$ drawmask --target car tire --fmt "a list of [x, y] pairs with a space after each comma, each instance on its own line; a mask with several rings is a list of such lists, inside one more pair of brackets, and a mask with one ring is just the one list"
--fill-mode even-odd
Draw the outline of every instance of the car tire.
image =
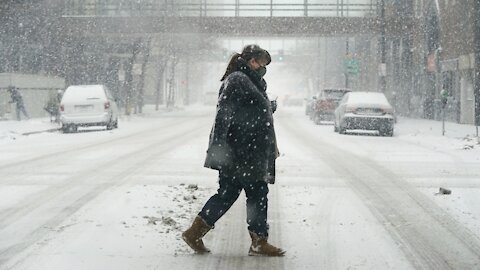
[[394, 133], [394, 128], [392, 127], [388, 127], [390, 128], [380, 129], [380, 131], [379, 131], [381, 136], [392, 137]]
[[346, 128], [345, 128], [340, 125], [338, 129], [340, 135], [341, 134], [346, 134]]
[[62, 128], [63, 133], [76, 133], [78, 129], [76, 125], [74, 124], [70, 124], [66, 125], [63, 125]]
[[116, 128], [118, 128], [118, 118], [117, 118], [114, 123], [113, 127]]
[[317, 114], [316, 119], [316, 123], [317, 125], [321, 125], [323, 123], [321, 122], [325, 120], [325, 116], [322, 114]]
[[68, 125], [62, 125], [61, 129], [63, 133], [68, 133], [69, 132]]

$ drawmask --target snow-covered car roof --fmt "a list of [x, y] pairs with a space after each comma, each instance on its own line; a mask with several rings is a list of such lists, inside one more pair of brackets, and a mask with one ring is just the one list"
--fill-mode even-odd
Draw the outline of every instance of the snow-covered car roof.
[[67, 100], [82, 100], [88, 98], [105, 98], [105, 94], [104, 89], [102, 85], [72, 85], [67, 88], [64, 95], [64, 99]]

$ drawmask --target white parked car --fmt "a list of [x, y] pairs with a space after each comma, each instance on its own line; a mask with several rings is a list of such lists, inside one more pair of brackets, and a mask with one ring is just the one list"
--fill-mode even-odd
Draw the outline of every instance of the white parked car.
[[65, 132], [76, 132], [79, 126], [106, 126], [106, 128], [110, 130], [118, 127], [118, 107], [113, 97], [105, 85], [74, 85], [68, 87], [65, 91], [60, 104], [60, 120], [62, 124], [62, 130]]
[[393, 136], [395, 119], [394, 114], [394, 110], [383, 93], [375, 92], [349, 92], [343, 97], [335, 111], [334, 130], [342, 135], [348, 130], [358, 129], [367, 130], [378, 130], [381, 136]]

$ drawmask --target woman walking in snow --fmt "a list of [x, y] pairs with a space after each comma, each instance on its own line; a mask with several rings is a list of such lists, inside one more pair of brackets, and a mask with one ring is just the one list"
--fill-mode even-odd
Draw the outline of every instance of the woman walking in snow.
[[266, 93], [266, 81], [262, 78], [266, 72], [266, 67], [271, 61], [270, 53], [256, 45], [248, 45], [243, 50], [241, 54], [237, 53], [232, 56], [225, 73], [221, 80], [222, 84], [219, 93], [215, 122], [211, 131], [205, 166], [219, 171], [219, 187], [216, 194], [208, 200], [189, 228], [181, 235], [185, 242], [197, 253], [209, 253], [202, 240], [205, 234], [213, 228], [215, 223], [225, 214], [237, 199], [243, 189], [247, 198], [247, 218], [248, 228], [252, 241], [248, 254], [260, 256], [283, 256], [285, 251], [268, 243], [268, 225], [267, 221], [268, 199], [268, 183], [274, 184], [275, 180], [275, 160], [278, 154], [273, 123], [274, 102], [270, 102]]

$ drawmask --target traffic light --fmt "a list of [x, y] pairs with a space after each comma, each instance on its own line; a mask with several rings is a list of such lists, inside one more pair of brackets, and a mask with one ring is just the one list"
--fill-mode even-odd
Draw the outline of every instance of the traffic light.
[[283, 50], [279, 50], [278, 53], [277, 60], [281, 62], [282, 61], [284, 60], [284, 52]]
[[442, 108], [445, 108], [447, 104], [448, 98], [448, 91], [444, 89], [442, 89], [440, 93], [441, 102], [442, 104]]

